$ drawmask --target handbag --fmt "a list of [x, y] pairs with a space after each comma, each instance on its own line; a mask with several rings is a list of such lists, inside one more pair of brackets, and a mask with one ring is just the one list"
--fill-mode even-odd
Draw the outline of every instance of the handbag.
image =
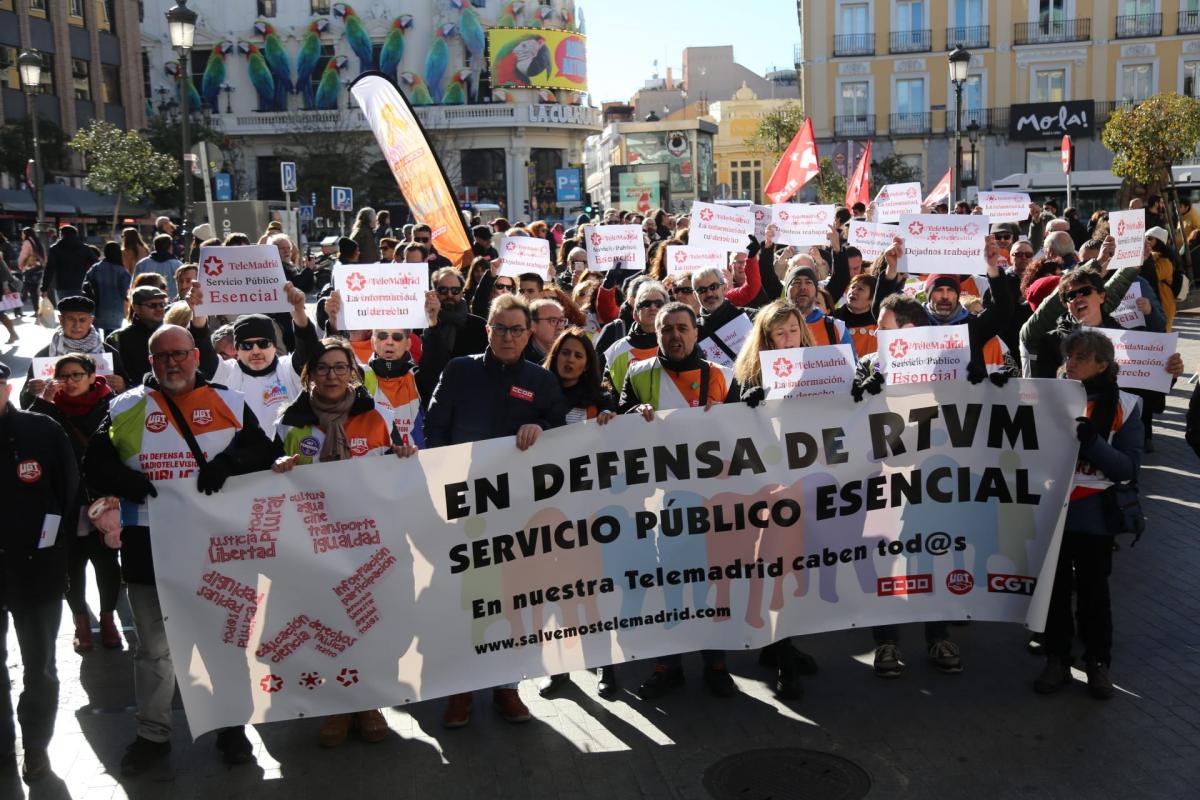
[[1104, 490], [1102, 494], [1105, 522], [1108, 533], [1116, 535], [1129, 533], [1134, 537], [1131, 546], [1135, 546], [1145, 529], [1145, 518], [1141, 508], [1138, 484], [1135, 480], [1123, 483], [1116, 483]]

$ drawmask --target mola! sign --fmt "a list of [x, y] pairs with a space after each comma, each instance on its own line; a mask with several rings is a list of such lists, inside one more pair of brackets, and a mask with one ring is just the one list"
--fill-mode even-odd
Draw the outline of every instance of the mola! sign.
[[1018, 104], [1011, 106], [1009, 114], [1009, 138], [1015, 140], [1032, 140], [1061, 137], [1065, 134], [1073, 137], [1093, 135], [1094, 127], [1094, 100], [1048, 103]]

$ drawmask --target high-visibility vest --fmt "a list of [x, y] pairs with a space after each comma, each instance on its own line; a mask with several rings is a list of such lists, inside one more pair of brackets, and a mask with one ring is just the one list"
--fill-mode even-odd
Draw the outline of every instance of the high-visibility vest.
[[[1113, 481], [1092, 465], [1080, 459], [1076, 462], [1073, 487], [1069, 500], [1073, 501], [1101, 492], [1114, 485]], [[1106, 438], [1118, 431], [1137, 406], [1139, 400], [1138, 396], [1119, 390], [1119, 400], [1110, 432], [1105, 434]], [[1085, 414], [1090, 420], [1094, 410], [1094, 400], [1087, 403]]]
[[605, 351], [605, 359], [612, 386], [618, 389], [624, 385], [626, 375], [631, 364], [653, 358], [657, 355], [657, 343], [653, 346], [644, 348], [634, 348], [628, 338], [624, 337], [616, 342]]
[[[702, 374], [700, 369], [674, 373], [663, 368], [657, 358], [634, 363], [628, 370], [627, 377], [639, 402], [651, 405], [656, 410], [696, 407], [701, 405]], [[708, 370], [707, 400], [723, 403], [732, 383], [732, 370], [705, 360], [704, 368]], [[668, 379], [663, 381], [664, 372]]]
[[[392, 446], [390, 419], [375, 408], [348, 418], [344, 425], [345, 432], [352, 457], [388, 454]], [[280, 422], [276, 427], [277, 437], [282, 441], [285, 454], [289, 456], [299, 456], [298, 464], [311, 464], [323, 445], [325, 433], [315, 425], [292, 427]]]
[[388, 412], [399, 441], [404, 444], [424, 445], [420, 422], [422, 416], [420, 398], [415, 380], [415, 373], [411, 370], [404, 375], [396, 378], [380, 378], [369, 366], [364, 368], [363, 383], [364, 387], [374, 400], [377, 409]]

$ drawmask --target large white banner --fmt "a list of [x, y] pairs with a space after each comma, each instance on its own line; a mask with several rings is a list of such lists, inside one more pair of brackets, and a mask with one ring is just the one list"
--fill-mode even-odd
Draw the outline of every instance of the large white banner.
[[1067, 380], [1012, 380], [1005, 388], [961, 382], [896, 388], [852, 404], [843, 397], [802, 398], [663, 412], [653, 423], [625, 415], [602, 427], [585, 422], [546, 432], [532, 448], [520, 453], [511, 437], [424, 451], [413, 458], [367, 457], [231, 479], [215, 500], [197, 492], [194, 478], [159, 483], [149, 508], [157, 586], [192, 736], [226, 725], [291, 719], [410, 703], [528, 677], [706, 648], [743, 650], [793, 635], [872, 625], [967, 618], [1027, 624], [1041, 630], [1056, 560], [1057, 540], [1077, 455], [1073, 419], [1085, 410], [1082, 386]]
[[903, 215], [900, 220], [901, 234], [904, 238], [909, 271], [917, 273], [984, 274], [988, 268], [984, 257], [987, 234], [990, 228], [990, 218], [979, 215], [930, 215]]
[[755, 214], [751, 208], [740, 208], [693, 201], [689, 227], [688, 242], [691, 247], [713, 249], [725, 252], [744, 250], [749, 243], [749, 237], [755, 232]]
[[424, 307], [425, 295], [429, 282], [428, 266], [423, 263], [336, 264], [332, 274], [333, 285], [341, 295], [342, 305], [337, 322], [339, 330], [402, 329], [423, 328], [427, 323]]
[[1109, 223], [1110, 233], [1116, 240], [1115, 254], [1108, 264], [1108, 269], [1121, 269], [1132, 266], [1140, 266], [1144, 258], [1144, 247], [1146, 227], [1144, 209], [1109, 212]]
[[273, 245], [250, 245], [246, 246], [216, 246], [200, 248], [197, 284], [202, 293], [203, 303], [198, 312], [205, 314], [236, 314], [285, 312], [291, 309], [284, 290], [286, 279], [278, 249]]

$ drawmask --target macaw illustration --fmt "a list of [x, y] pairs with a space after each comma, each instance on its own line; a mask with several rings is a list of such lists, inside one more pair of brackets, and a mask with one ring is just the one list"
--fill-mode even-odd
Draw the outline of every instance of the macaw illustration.
[[486, 38], [483, 26], [478, 13], [467, 0], [450, 0], [452, 6], [460, 11], [459, 31], [466, 53], [465, 61], [467, 67], [476, 66], [477, 59], [481, 59], [485, 48]]
[[531, 33], [504, 45], [496, 55], [492, 75], [493, 84], [499, 86], [529, 86], [534, 76], [544, 74], [549, 78], [553, 61], [544, 37]]
[[496, 27], [518, 27], [518, 18], [524, 6], [523, 2], [517, 0], [514, 2], [510, 2], [504, 6], [496, 22]]
[[372, 44], [361, 19], [349, 4], [340, 2], [334, 4], [332, 8], [334, 16], [344, 19], [344, 34], [359, 61], [360, 72], [371, 69], [374, 65]]
[[244, 41], [239, 41], [238, 46], [239, 52], [247, 57], [249, 76], [259, 98], [259, 111], [275, 110], [275, 81], [263, 55], [256, 44]]
[[317, 109], [328, 110], [337, 108], [338, 96], [340, 85], [340, 72], [348, 63], [348, 57], [339, 55], [329, 60], [324, 70], [315, 94], [315, 104]]
[[225, 60], [225, 56], [234, 50], [233, 42], [222, 40], [211, 50], [202, 79], [201, 88], [204, 103], [208, 105], [212, 113], [219, 113], [219, 99], [221, 88], [226, 81], [227, 71]]
[[554, 13], [554, 9], [548, 5], [541, 5], [534, 13], [534, 18], [528, 23], [526, 27], [537, 29], [541, 29], [546, 26], [546, 22]]
[[400, 74], [401, 81], [409, 86], [408, 96], [411, 104], [415, 106], [423, 106], [432, 105], [434, 101], [424, 80], [418, 75], [412, 72], [407, 71]]
[[544, 104], [554, 104], [558, 102], [556, 96], [552, 90], [544, 89], [537, 89], [538, 102]]
[[491, 93], [492, 102], [499, 103], [515, 103], [515, 95], [510, 91], [502, 89], [494, 89]]
[[434, 101], [440, 102], [442, 80], [449, 61], [449, 50], [447, 39], [453, 35], [457, 29], [453, 23], [447, 23], [436, 29], [434, 39], [430, 46], [426, 59], [424, 73], [424, 81], [429, 90]]
[[265, 20], [259, 19], [254, 26], [255, 32], [263, 38], [262, 51], [275, 83], [274, 105], [277, 110], [286, 110], [287, 104], [287, 95], [293, 91], [290, 63], [288, 56], [282, 45], [280, 38], [271, 24]]
[[380, 54], [380, 70], [391, 79], [395, 79], [402, 60], [405, 45], [404, 38], [404, 31], [413, 28], [414, 20], [411, 15], [405, 14], [395, 18], [392, 23], [384, 41]]
[[181, 84], [186, 84], [188, 94], [187, 98], [190, 111], [199, 111], [202, 107], [202, 99], [194, 84], [191, 74], [189, 73], [181, 77], [179, 73], [179, 65], [177, 61], [168, 61], [165, 66], [166, 73], [172, 77], [175, 88], [176, 101], [181, 103]]
[[317, 17], [309, 25], [302, 39], [300, 50], [297, 56], [296, 65], [296, 90], [302, 94], [305, 110], [311, 110], [315, 108], [315, 90], [312, 78], [321, 55], [321, 44], [320, 35], [329, 27], [329, 20], [325, 17]]
[[462, 69], [453, 74], [450, 84], [448, 85], [443, 98], [443, 104], [452, 105], [461, 105], [466, 103], [467, 95], [467, 86], [466, 82], [473, 74], [471, 70], [467, 69]]

